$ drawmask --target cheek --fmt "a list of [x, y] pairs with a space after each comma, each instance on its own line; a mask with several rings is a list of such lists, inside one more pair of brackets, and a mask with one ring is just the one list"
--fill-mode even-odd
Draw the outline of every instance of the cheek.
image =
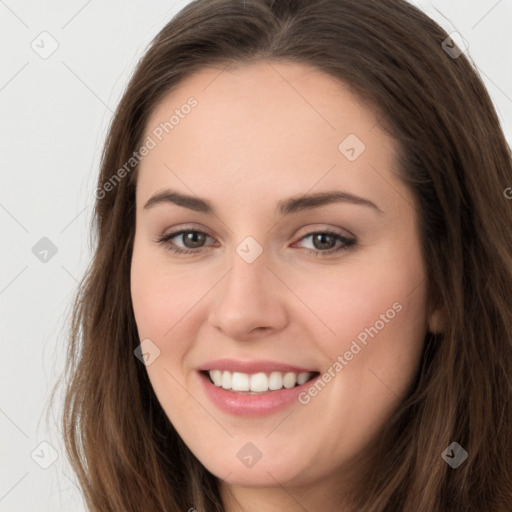
[[133, 253], [131, 271], [131, 292], [133, 309], [140, 340], [150, 339], [158, 348], [160, 354], [146, 368], [153, 389], [160, 403], [170, 420], [176, 425], [180, 425], [180, 419], [189, 418], [189, 423], [185, 426], [191, 429], [190, 419], [195, 417], [187, 412], [191, 405], [187, 395], [183, 389], [183, 372], [182, 363], [194, 338], [190, 331], [190, 319], [193, 315], [193, 306], [204, 292], [203, 288], [196, 283], [192, 277], [186, 275], [187, 270], [170, 272], [157, 261], [145, 247], [140, 247], [135, 244]]
[[[385, 264], [363, 269], [352, 268], [338, 275], [335, 281], [327, 275], [310, 284], [307, 303], [317, 316], [312, 318], [310, 325], [316, 325], [313, 335], [319, 349], [325, 355], [326, 365], [323, 370], [326, 386], [310, 389], [302, 397], [305, 408], [312, 411], [309, 420], [313, 430], [328, 430], [333, 439], [344, 438], [343, 443], [327, 442], [322, 449], [326, 460], [330, 460], [334, 453], [341, 457], [355, 454], [375, 436], [405, 396], [416, 373], [422, 352], [426, 329], [425, 301], [422, 268], [413, 261], [403, 262], [392, 271]], [[306, 293], [308, 282], [302, 281], [298, 293]], [[325, 423], [337, 426], [326, 429]]]
[[313, 329], [315, 341], [322, 344], [325, 352], [332, 359], [349, 348], [352, 341], [357, 338], [364, 345], [365, 341], [376, 338], [397, 337], [405, 341], [425, 335], [426, 321], [426, 310], [423, 267], [419, 258], [410, 257], [395, 261], [394, 265], [388, 265], [385, 259], [375, 259], [368, 265], [348, 264], [330, 268], [314, 274], [298, 273], [288, 275], [286, 279], [294, 284], [294, 291], [306, 306], [303, 323]]
[[192, 271], [185, 266], [175, 267], [171, 273], [164, 257], [156, 258], [152, 252], [141, 244], [136, 243], [134, 247], [131, 270], [131, 294], [134, 313], [140, 337], [161, 340], [173, 337], [173, 351], [180, 348], [180, 339], [186, 338], [175, 335], [186, 322], [195, 305], [208, 288], [208, 283], [197, 279]]
[[[175, 410], [177, 404], [182, 411], [186, 407], [186, 403], [176, 404], [176, 398], [180, 396], [180, 390], [177, 383], [182, 381], [179, 366], [187, 351], [187, 337], [179, 334], [183, 323], [179, 321], [191, 307], [187, 304], [192, 300], [191, 293], [187, 287], [176, 286], [171, 275], [156, 267], [147, 251], [139, 250], [135, 243], [132, 260], [131, 275], [131, 292], [134, 315], [140, 340], [152, 340], [149, 345], [158, 356], [145, 367], [155, 394], [166, 412]], [[167, 341], [170, 336], [173, 341], [171, 347]], [[178, 288], [180, 292], [174, 292]], [[173, 289], [173, 293], [168, 292]]]
[[332, 397], [344, 397], [344, 405], [333, 405], [333, 410], [337, 409], [353, 416], [370, 410], [375, 418], [383, 418], [396, 403], [396, 398], [404, 396], [417, 370], [427, 329], [425, 277], [421, 258], [418, 252], [410, 250], [407, 254], [400, 255], [389, 253], [389, 257], [374, 258], [371, 264], [346, 265], [342, 268], [333, 268], [332, 272], [318, 273], [313, 277], [303, 276], [295, 279], [297, 295], [304, 297], [309, 309], [307, 325], [326, 361], [326, 370], [332, 377]]

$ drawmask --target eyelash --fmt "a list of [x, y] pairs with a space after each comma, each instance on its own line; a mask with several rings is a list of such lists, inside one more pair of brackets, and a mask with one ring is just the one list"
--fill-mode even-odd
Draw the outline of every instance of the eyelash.
[[[309, 232], [299, 239], [300, 242], [313, 235], [320, 234], [325, 234], [334, 237], [343, 243], [337, 247], [323, 251], [311, 249], [306, 249], [307, 253], [316, 255], [321, 257], [331, 255], [335, 253], [347, 250], [356, 244], [356, 239], [343, 236], [339, 233], [328, 230], [320, 230]], [[214, 238], [202, 231], [189, 229], [184, 229], [163, 236], [157, 240], [157, 243], [164, 245], [166, 249], [176, 254], [197, 254], [202, 251], [203, 248], [193, 249], [184, 249], [177, 247], [170, 241], [177, 236], [189, 233], [199, 233], [211, 238]]]

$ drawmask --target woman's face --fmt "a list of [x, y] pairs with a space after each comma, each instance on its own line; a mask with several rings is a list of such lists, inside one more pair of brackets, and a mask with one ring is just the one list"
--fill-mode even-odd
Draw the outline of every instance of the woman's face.
[[[145, 142], [148, 150], [140, 165], [136, 192], [136, 227], [131, 274], [133, 308], [151, 383], [162, 408], [186, 444], [208, 470], [232, 486], [301, 488], [340, 479], [355, 463], [404, 397], [417, 370], [427, 326], [425, 273], [412, 194], [397, 176], [394, 141], [382, 131], [374, 114], [342, 85], [321, 72], [302, 65], [263, 61], [222, 71], [210, 69], [193, 74], [159, 104], [146, 125]], [[191, 251], [174, 254], [173, 248]]]

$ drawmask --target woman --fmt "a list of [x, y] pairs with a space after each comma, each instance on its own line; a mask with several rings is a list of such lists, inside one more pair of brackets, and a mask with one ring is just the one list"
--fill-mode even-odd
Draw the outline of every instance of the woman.
[[115, 113], [104, 151], [96, 201], [97, 250], [75, 305], [68, 365], [70, 381], [65, 404], [64, 424], [67, 447], [90, 510], [235, 511], [269, 510], [404, 511], [507, 511], [512, 501], [511, 434], [512, 374], [512, 205], [504, 191], [512, 184], [511, 157], [490, 98], [469, 62], [437, 24], [402, 0], [252, 0], [196, 0], [165, 26], [140, 62]]

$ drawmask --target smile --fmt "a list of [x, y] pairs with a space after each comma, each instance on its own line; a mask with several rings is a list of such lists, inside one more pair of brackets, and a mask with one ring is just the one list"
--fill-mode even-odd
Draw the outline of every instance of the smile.
[[320, 377], [320, 372], [304, 367], [292, 366], [288, 364], [269, 361], [240, 361], [229, 359], [221, 359], [203, 364], [197, 371], [206, 397], [220, 410], [233, 416], [263, 416], [277, 412], [298, 403], [298, 395]]
[[238, 392], [259, 393], [265, 393], [269, 391], [277, 391], [283, 389], [290, 389], [308, 382], [317, 372], [286, 372], [274, 371], [269, 373], [261, 372], [252, 374], [239, 372], [224, 371], [216, 369], [208, 371], [211, 382], [216, 386], [224, 389]]

